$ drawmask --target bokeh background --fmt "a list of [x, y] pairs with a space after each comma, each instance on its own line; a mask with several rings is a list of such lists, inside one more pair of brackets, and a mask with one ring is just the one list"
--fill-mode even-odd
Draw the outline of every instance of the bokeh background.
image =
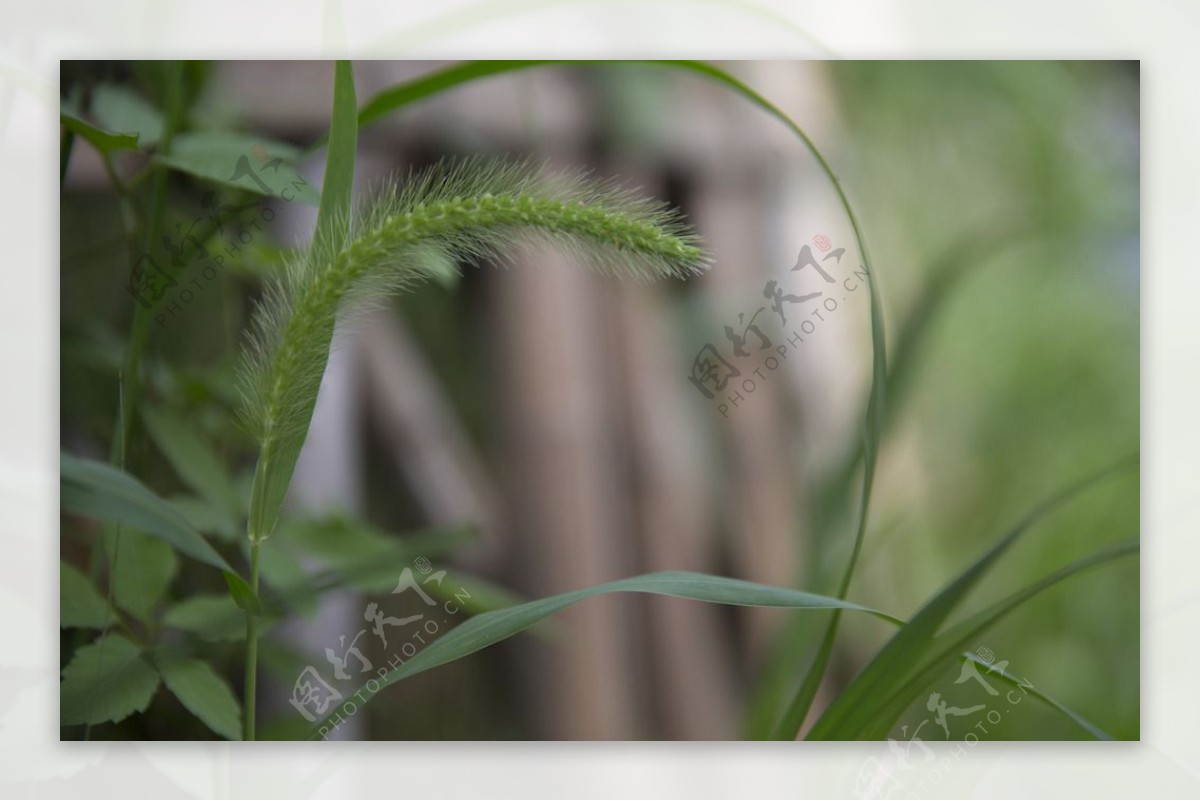
[[[534, 70], [469, 86], [361, 131], [358, 185], [365, 202], [379, 184], [451, 155], [535, 156], [620, 179], [683, 209], [713, 256], [713, 270], [697, 280], [641, 286], [594, 277], [546, 250], [517, 253], [503, 269], [476, 265], [351, 322], [342, 331], [290, 500], [295, 527], [270, 542], [279, 561], [263, 579], [286, 585], [325, 569], [352, 551], [426, 556], [488, 604], [547, 595], [650, 570], [689, 569], [832, 592], [852, 540], [870, 342], [865, 292], [851, 293], [733, 408], [727, 396], [708, 399], [688, 380], [696, 354], [710, 344], [732, 359], [725, 331], [763, 306], [766, 282], [790, 285], [800, 251], [824, 236], [847, 253], [829, 269], [849, 282], [861, 258], [824, 175], [778, 123], [721, 88], [656, 67], [612, 65]], [[799, 121], [827, 155], [855, 203], [874, 259], [894, 370], [877, 492], [852, 599], [906, 616], [1043, 497], [1138, 449], [1138, 249], [1139, 79], [1137, 62], [751, 62], [726, 65]], [[621, 596], [592, 599], [534, 633], [400, 684], [339, 730], [342, 738], [723, 739], [748, 735], [779, 712], [820, 632], [821, 615], [723, 608], [665, 599]], [[62, 448], [104, 458], [116, 416], [117, 376], [132, 309], [122, 217], [102, 162], [78, 143], [63, 187], [61, 215]], [[978, 642], [1040, 688], [1123, 739], [1139, 736], [1138, 564], [1127, 559], [1042, 594]], [[274, 201], [275, 218], [208, 288], [150, 335], [146, 405], [187, 425], [221, 454], [239, 488], [253, 467], [253, 447], [235, 423], [232, 377], [240, 338], [262, 280], [310, 235], [316, 208]], [[191, 64], [192, 126], [309, 147], [327, 131], [333, 65], [315, 62]], [[260, 692], [268, 732], [294, 737], [308, 726], [287, 703], [295, 676], [308, 664], [329, 670], [321, 652], [358, 632], [367, 602], [404, 614], [386, 570], [305, 602], [271, 634]], [[973, 609], [1138, 530], [1138, 481], [1129, 478], [1084, 497], [1024, 540], [973, 596]], [[169, 625], [174, 607], [220, 588], [166, 559], [129, 569], [158, 577], [143, 597], [125, 600], [147, 630], [200, 641], [237, 688], [241, 645], [224, 635]], [[61, 88], [86, 102], [114, 86], [156, 106], [155, 64], [64, 62]], [[135, 431], [129, 470], [200, 518], [207, 512], [151, 434]], [[92, 731], [92, 737], [169, 739], [209, 737], [164, 692], [145, 715]], [[889, 633], [876, 621], [847, 618], [823, 698], [838, 692]], [[1028, 703], [991, 728], [988, 739], [1075, 739], [1082, 732], [1050, 711]], [[224, 203], [262, 202], [181, 174], [171, 181], [169, 220], [187, 227], [215, 188]], [[442, 64], [356, 62], [359, 98]], [[95, 530], [64, 518], [62, 556], [86, 568]], [[979, 702], [953, 669], [937, 689], [963, 706]], [[204, 528], [226, 552], [237, 554], [237, 529], [210, 519]], [[766, 310], [762, 331], [778, 345], [795, 325], [784, 328]], [[322, 171], [316, 151], [299, 166], [315, 183]], [[903, 723], [910, 733], [929, 713], [917, 703]], [[64, 665], [79, 641], [71, 632], [61, 638]]]

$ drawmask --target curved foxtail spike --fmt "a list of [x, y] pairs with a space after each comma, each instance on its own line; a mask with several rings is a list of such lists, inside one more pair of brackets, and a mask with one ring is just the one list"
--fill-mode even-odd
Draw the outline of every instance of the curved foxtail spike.
[[267, 290], [254, 315], [253, 328], [240, 371], [244, 424], [260, 443], [260, 460], [251, 517], [251, 539], [261, 540], [271, 533], [300, 448], [305, 438], [328, 357], [336, 318], [346, 307], [404, 291], [431, 276], [439, 263], [503, 259], [524, 241], [539, 240], [567, 250], [601, 272], [643, 279], [687, 276], [705, 268], [708, 261], [677, 211], [611, 183], [592, 180], [582, 173], [555, 175], [530, 162], [504, 163], [478, 158], [440, 164], [383, 193], [350, 225], [350, 235], [339, 249], [317, 246], [291, 264]]

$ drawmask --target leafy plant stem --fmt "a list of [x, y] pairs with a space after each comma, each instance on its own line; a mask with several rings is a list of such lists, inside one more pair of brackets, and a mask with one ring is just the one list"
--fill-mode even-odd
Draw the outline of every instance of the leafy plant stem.
[[[141, 304], [135, 304], [132, 325], [121, 377], [121, 407], [119, 411], [118, 432], [112, 444], [111, 462], [123, 470], [129, 438], [128, 421], [132, 420], [137, 401], [141, 358], [143, 354], [149, 325], [149, 309]], [[159, 149], [162, 153], [168, 152], [173, 137], [180, 125], [182, 117], [182, 64], [176, 60], [164, 63], [165, 79], [165, 118]], [[147, 253], [158, 252], [164, 221], [169, 170], [160, 167], [154, 177], [149, 217], [147, 221], [144, 242]]]
[[[243, 740], [250, 741], [255, 740], [256, 706], [256, 689], [259, 623], [259, 612], [252, 608], [246, 608], [246, 643], [243, 711]], [[259, 557], [260, 541], [251, 535], [250, 544], [250, 586], [256, 599], [259, 591]]]

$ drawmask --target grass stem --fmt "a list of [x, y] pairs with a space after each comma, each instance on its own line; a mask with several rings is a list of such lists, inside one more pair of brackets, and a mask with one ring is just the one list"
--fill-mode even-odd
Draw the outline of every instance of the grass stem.
[[[245, 673], [243, 707], [243, 740], [252, 742], [255, 738], [257, 660], [259, 629], [259, 613], [250, 607], [246, 609], [246, 640]], [[256, 601], [258, 596], [259, 582], [259, 541], [252, 537], [250, 547], [250, 585]]]

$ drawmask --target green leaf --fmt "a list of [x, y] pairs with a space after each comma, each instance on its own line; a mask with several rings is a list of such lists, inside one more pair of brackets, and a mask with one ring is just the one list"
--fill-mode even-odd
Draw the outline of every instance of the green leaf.
[[661, 572], [628, 578], [487, 613], [469, 619], [430, 644], [379, 681], [375, 692], [363, 688], [355, 697], [366, 703], [385, 687], [397, 681], [469, 655], [521, 632], [550, 616], [588, 597], [615, 592], [632, 592], [667, 596], [729, 605], [813, 609], [842, 609], [864, 612], [894, 624], [902, 623], [898, 619], [874, 609], [842, 600], [792, 589], [769, 586], [736, 579], [686, 572]]
[[95, 724], [108, 721], [117, 722], [133, 713], [145, 711], [158, 685], [158, 675], [142, 657], [138, 647], [128, 640], [118, 635], [110, 635], [79, 649], [63, 673], [63, 680], [60, 686], [60, 725]]
[[197, 497], [189, 495], [174, 495], [164, 499], [179, 512], [195, 530], [203, 534], [209, 534], [223, 541], [231, 542], [237, 540], [241, 534], [234, 519], [225, 510]]
[[143, 407], [142, 415], [148, 431], [159, 449], [167, 459], [180, 479], [203, 498], [231, 516], [240, 511], [241, 503], [238, 492], [215, 451], [198, 435], [194, 426], [169, 413]]
[[[331, 128], [317, 222], [312, 245], [314, 250], [337, 252], [348, 236], [352, 206], [352, 193], [357, 140], [356, 96], [351, 63], [344, 60], [336, 63]], [[264, 445], [259, 455], [251, 497], [249, 529], [252, 537], [264, 539], [274, 531], [303, 443], [302, 438], [276, 446]], [[331, 328], [310, 334], [325, 340], [323, 350], [327, 352], [334, 332]], [[299, 416], [305, 420], [303, 427], [306, 431], [315, 406], [315, 398]]]
[[439, 94], [444, 91], [469, 82], [509, 72], [537, 66], [562, 65], [570, 62], [547, 60], [477, 61], [451, 66], [422, 77], [390, 87], [375, 95], [359, 112], [358, 125], [363, 127], [414, 102]]
[[135, 135], [139, 147], [150, 147], [161, 139], [164, 121], [161, 111], [131, 89], [120, 85], [104, 84], [94, 90], [91, 102], [91, 113], [103, 129]]
[[165, 595], [179, 568], [179, 561], [172, 547], [164, 541], [127, 527], [108, 527], [104, 535], [105, 552], [111, 569], [110, 580], [116, 605], [145, 623], [153, 619], [155, 607]]
[[160, 538], [185, 555], [223, 571], [227, 581], [250, 592], [246, 583], [176, 509], [129, 475], [108, 465], [92, 460], [77, 458], [63, 452], [61, 456], [61, 480], [60, 503], [63, 512], [80, 515], [111, 523], [121, 523]]
[[60, 114], [60, 123], [70, 131], [83, 138], [95, 147], [101, 153], [106, 155], [117, 150], [130, 149], [138, 149], [138, 137], [133, 134], [112, 133], [97, 127], [77, 116], [64, 110]]
[[93, 587], [86, 577], [73, 566], [65, 562], [60, 562], [60, 626], [66, 628], [102, 628], [114, 620], [107, 602]]
[[318, 218], [314, 235], [314, 247], [338, 251], [347, 238], [352, 207], [352, 191], [356, 156], [357, 134], [356, 94], [351, 61], [341, 60], [336, 63], [332, 118]]
[[[874, 277], [868, 279], [871, 319], [872, 349], [872, 376], [863, 435], [864, 464], [857, 523], [853, 548], [837, 592], [839, 598], [845, 598], [852, 581], [865, 536], [873, 482], [883, 430], [883, 419], [886, 397], [886, 348], [881, 306]], [[815, 657], [773, 734], [774, 739], [793, 740], [808, 714], [815, 699], [832, 654], [841, 615], [836, 610], [829, 622]]]
[[239, 740], [242, 714], [241, 707], [229, 686], [206, 662], [174, 655], [160, 655], [155, 658], [156, 667], [165, 685], [183, 705], [215, 733], [229, 740]]
[[963, 662], [969, 661], [986, 668], [991, 674], [999, 677], [1002, 681], [1031, 695], [1064, 716], [1070, 719], [1092, 735], [1098, 740], [1111, 741], [1115, 738], [1087, 719], [1041, 691], [1030, 682], [1014, 676], [996, 664], [989, 664], [974, 653], [967, 652], [962, 655]]
[[280, 547], [269, 547], [260, 549], [259, 558], [260, 579], [288, 605], [301, 614], [308, 616], [316, 611], [318, 598], [322, 591], [312, 587], [313, 577], [305, 568], [296, 554], [288, 549]]
[[[343, 579], [338, 586], [352, 586], [366, 592], [388, 592], [395, 586], [397, 575], [417, 557], [431, 557], [446, 553], [471, 542], [477, 537], [477, 530], [471, 526], [448, 526], [432, 528], [397, 536], [360, 521], [338, 516], [324, 519], [290, 520], [281, 525], [279, 540], [281, 545], [292, 545], [312, 556]], [[318, 587], [326, 587], [322, 577], [313, 577], [313, 584]]]
[[243, 134], [204, 132], [180, 133], [172, 140], [170, 155], [160, 155], [155, 158], [157, 163], [221, 185], [266, 196], [279, 197], [286, 201], [297, 200], [315, 206], [319, 201], [319, 192], [299, 173], [295, 163], [301, 152], [289, 144]]
[[441, 583], [432, 583], [424, 588], [432, 596], [457, 603], [463, 612], [472, 616], [516, 606], [526, 602], [526, 600], [505, 587], [475, 575], [453, 569]]
[[1065, 503], [1087, 490], [1128, 470], [1130, 465], [1124, 462], [1053, 496], [1031, 511], [993, 546], [922, 607], [914, 617], [897, 632], [867, 666], [833, 701], [814, 725], [808, 736], [812, 739], [840, 739], [866, 728], [892, 696], [893, 688], [922, 663], [928, 647], [940, 627], [994, 563], [1019, 539], [1036, 524]]
[[229, 595], [195, 595], [167, 609], [162, 619], [163, 626], [189, 632], [204, 640], [215, 641], [234, 641], [244, 639], [246, 622], [244, 613]]
[[226, 572], [224, 575], [230, 596], [236, 605], [241, 609], [256, 615], [261, 615], [262, 610], [257, 593], [249, 585], [234, 574]]

